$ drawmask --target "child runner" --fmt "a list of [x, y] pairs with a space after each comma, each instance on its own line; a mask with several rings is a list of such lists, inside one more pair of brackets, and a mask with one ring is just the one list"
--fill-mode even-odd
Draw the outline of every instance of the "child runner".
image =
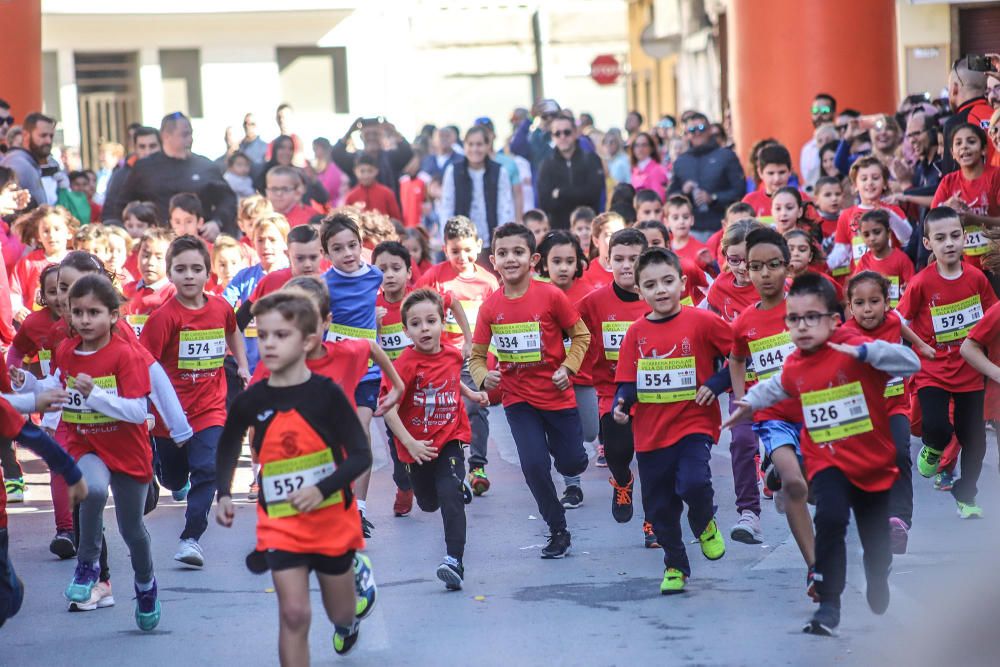
[[216, 238], [212, 251], [212, 274], [210, 282], [206, 289], [209, 293], [221, 296], [225, 288], [238, 272], [248, 267], [249, 263], [239, 241], [228, 235], [221, 235]]
[[[545, 559], [563, 558], [571, 547], [571, 536], [566, 526], [565, 509], [558, 497], [551, 476], [552, 458], [558, 473], [572, 477], [581, 475], [587, 466], [588, 458], [582, 443], [582, 427], [572, 388], [571, 375], [576, 373], [583, 362], [590, 337], [578, 314], [562, 291], [551, 285], [533, 279], [531, 273], [539, 258], [535, 250], [534, 236], [528, 228], [516, 223], [507, 223], [497, 228], [492, 236], [491, 259], [505, 286], [494, 294], [481, 306], [474, 334], [470, 371], [476, 386], [489, 391], [502, 387], [504, 408], [526, 482], [551, 533], [541, 555]], [[487, 370], [487, 352], [492, 341], [500, 364], [498, 370]], [[568, 354], [563, 344], [564, 334], [569, 334], [571, 345]], [[574, 492], [582, 502], [582, 490]]]
[[[700, 305], [704, 300], [710, 286], [705, 272], [695, 263], [686, 259], [681, 259], [682, 272], [686, 278], [682, 298], [682, 305]], [[666, 227], [662, 222], [653, 219], [635, 223], [634, 228], [642, 232], [645, 236], [649, 247], [661, 247], [668, 248], [669, 233]]]
[[197, 195], [189, 192], [182, 192], [172, 196], [169, 201], [168, 209], [169, 213], [169, 225], [177, 237], [189, 235], [201, 238], [200, 234], [205, 228], [205, 223], [202, 204]]
[[816, 548], [815, 581], [820, 606], [803, 629], [806, 633], [833, 636], [839, 623], [846, 571], [846, 532], [852, 509], [863, 548], [868, 605], [875, 614], [883, 614], [889, 606], [888, 576], [892, 559], [889, 534], [890, 489], [897, 477], [896, 450], [890, 435], [889, 416], [883, 393], [890, 378], [917, 373], [921, 363], [912, 349], [880, 340], [870, 341], [846, 331], [837, 331], [836, 294], [828, 281], [817, 275], [805, 274], [794, 281], [788, 295], [786, 319], [796, 348], [779, 373], [750, 390], [730, 422], [790, 398], [800, 402], [805, 420], [801, 445], [816, 503]]
[[705, 243], [721, 270], [723, 269], [725, 263], [721, 248], [721, 243], [724, 235], [729, 226], [737, 221], [755, 218], [755, 212], [752, 206], [744, 202], [740, 201], [731, 204], [727, 207], [723, 218], [721, 228], [710, 236]]
[[[924, 246], [934, 254], [936, 262], [913, 276], [897, 310], [918, 337], [937, 351], [933, 359], [925, 359], [922, 367], [913, 380], [922, 413], [923, 445], [917, 460], [918, 471], [926, 478], [935, 473], [942, 454], [954, 434], [961, 444], [961, 478], [955, 481], [951, 492], [957, 503], [958, 514], [963, 519], [982, 517], [982, 509], [976, 505], [977, 486], [986, 447], [983, 417], [984, 393], [983, 376], [960, 355], [960, 347], [970, 330], [998, 300], [983, 272], [963, 261], [965, 234], [957, 212], [945, 205], [930, 210], [924, 221]], [[954, 425], [949, 418], [949, 404], [954, 400]]]
[[[311, 372], [306, 364], [307, 353], [322, 345], [316, 306], [304, 295], [278, 291], [261, 299], [254, 307], [263, 361], [271, 374], [267, 381], [253, 385], [235, 399], [219, 442], [216, 467], [219, 475], [217, 522], [231, 528], [235, 514], [230, 488], [245, 434], [253, 426], [252, 447], [262, 464], [262, 493], [257, 505], [257, 549], [247, 561], [253, 571], [271, 570], [279, 608], [279, 657], [282, 665], [309, 664], [308, 634], [310, 622], [309, 573], [315, 569], [327, 614], [335, 628], [333, 640], [335, 653], [346, 655], [358, 641], [359, 623], [354, 574], [355, 552], [365, 547], [351, 484], [372, 465], [367, 437], [346, 396], [330, 379]], [[366, 606], [362, 616], [370, 613], [372, 606]]]
[[688, 507], [688, 523], [698, 537], [704, 557], [715, 561], [725, 556], [725, 543], [716, 523], [710, 465], [711, 447], [718, 439], [720, 419], [718, 407], [713, 404], [717, 392], [707, 384], [714, 374], [714, 363], [729, 354], [733, 338], [729, 325], [712, 313], [679, 304], [684, 280], [676, 254], [668, 250], [654, 247], [641, 254], [634, 268], [639, 292], [652, 311], [629, 326], [621, 346], [615, 380], [619, 386], [614, 400], [614, 421], [623, 426], [629, 422], [631, 409], [635, 405], [635, 446], [644, 510], [664, 551], [665, 569], [660, 587], [661, 594], [682, 593], [691, 572], [682, 535], [680, 519], [685, 503]]
[[612, 235], [616, 232], [626, 227], [625, 219], [616, 212], [606, 212], [596, 216], [592, 225], [592, 241], [597, 251], [590, 258], [590, 262], [584, 275], [584, 279], [592, 284], [593, 288], [596, 289], [610, 284], [613, 280], [608, 257], [608, 244]]
[[163, 228], [153, 228], [146, 232], [139, 243], [138, 267], [139, 275], [137, 280], [125, 286], [124, 295], [128, 301], [123, 307], [126, 321], [131, 325], [138, 339], [151, 313], [156, 310], [173, 297], [176, 292], [176, 286], [168, 279], [166, 257], [168, 249], [175, 236], [171, 230]]
[[[822, 248], [825, 254], [829, 254], [833, 247], [838, 220], [843, 207], [844, 192], [842, 184], [838, 178], [823, 176], [818, 179], [813, 190], [813, 198], [820, 221], [823, 237], [823, 243]], [[837, 278], [846, 275], [845, 269], [837, 269], [842, 273], [833, 275]]]
[[725, 269], [709, 287], [705, 298], [704, 306], [723, 317], [728, 322], [733, 322], [741, 312], [752, 306], [759, 300], [759, 296], [751, 281], [747, 268], [746, 247], [746, 235], [756, 229], [764, 229], [763, 225], [753, 220], [742, 220], [733, 223], [727, 228], [720, 245]]
[[867, 249], [855, 266], [855, 272], [873, 271], [885, 277], [889, 284], [889, 308], [896, 308], [907, 285], [914, 275], [914, 264], [903, 251], [891, 245], [890, 217], [886, 209], [876, 209], [863, 213], [860, 219], [860, 230]]
[[444, 526], [446, 555], [435, 573], [448, 590], [461, 590], [464, 578], [464, 552], [466, 537], [463, 447], [471, 435], [468, 418], [460, 404], [459, 394], [486, 406], [490, 403], [485, 391], [476, 392], [466, 386], [461, 377], [464, 360], [459, 350], [442, 342], [444, 307], [441, 296], [429, 289], [419, 289], [407, 296], [400, 309], [407, 336], [414, 342], [393, 362], [406, 386], [401, 402], [386, 413], [385, 422], [397, 439], [397, 455], [406, 465], [420, 508], [426, 512], [441, 511]]
[[651, 221], [662, 222], [664, 218], [663, 213], [663, 201], [658, 193], [648, 189], [641, 189], [636, 192], [633, 202], [636, 213], [636, 223], [648, 222]]
[[792, 165], [790, 153], [784, 146], [776, 143], [763, 146], [757, 153], [756, 174], [759, 180], [759, 185], [756, 190], [749, 192], [743, 197], [742, 201], [752, 206], [756, 217], [761, 218], [769, 218], [772, 214], [772, 208], [771, 199], [778, 190], [788, 185], [792, 172]]
[[690, 234], [694, 219], [694, 208], [691, 202], [684, 195], [675, 195], [668, 198], [666, 205], [666, 226], [670, 232], [671, 242], [671, 249], [680, 257], [696, 264], [701, 270], [709, 272], [713, 276], [718, 274], [718, 269], [706, 246]]
[[20, 217], [15, 223], [13, 231], [21, 237], [23, 243], [33, 250], [18, 260], [9, 276], [11, 298], [14, 310], [14, 320], [20, 324], [34, 309], [41, 271], [50, 264], [58, 264], [72, 247], [71, 242], [79, 227], [79, 223], [66, 209], [43, 204], [29, 213]]
[[593, 209], [588, 206], [579, 206], [571, 212], [570, 221], [570, 232], [580, 245], [585, 257], [589, 260], [594, 248], [592, 240], [592, 229], [593, 221], [597, 214]]
[[171, 380], [194, 432], [193, 437], [182, 443], [174, 442], [163, 427], [153, 430], [160, 483], [171, 491], [186, 492], [185, 524], [174, 560], [198, 569], [204, 566], [204, 553], [199, 541], [206, 530], [216, 481], [215, 458], [218, 442], [226, 417], [226, 379], [222, 364], [228, 348], [235, 357], [240, 377], [247, 383], [250, 377], [242, 338], [237, 331], [235, 315], [224, 299], [204, 293], [210, 270], [209, 252], [201, 239], [188, 235], [173, 240], [167, 252], [166, 263], [169, 277], [177, 293], [153, 313], [143, 329], [140, 341], [163, 366]]
[[794, 278], [807, 272], [813, 272], [823, 276], [833, 284], [840, 304], [844, 302], [844, 289], [839, 283], [826, 273], [828, 268], [822, 254], [819, 241], [816, 236], [800, 228], [796, 228], [782, 234], [789, 248], [790, 256], [787, 281], [789, 285]]
[[531, 231], [535, 238], [537, 247], [545, 236], [551, 229], [550, 223], [548, 217], [545, 212], [539, 209], [530, 209], [523, 214], [523, 224]]
[[109, 254], [108, 269], [114, 273], [115, 277], [114, 283], [118, 285], [126, 285], [136, 278], [126, 266], [130, 257], [134, 243], [131, 237], [122, 227], [115, 225], [108, 225], [105, 229], [108, 242]]

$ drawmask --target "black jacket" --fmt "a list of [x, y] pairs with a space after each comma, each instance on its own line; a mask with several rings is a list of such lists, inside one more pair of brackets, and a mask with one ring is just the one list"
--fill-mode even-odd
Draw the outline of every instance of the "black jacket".
[[239, 231], [236, 225], [237, 197], [223, 177], [216, 164], [210, 159], [194, 154], [185, 159], [173, 159], [160, 151], [136, 162], [127, 177], [120, 196], [120, 201], [127, 203], [136, 200], [149, 201], [155, 203], [160, 220], [165, 226], [169, 220], [169, 200], [173, 195], [183, 192], [195, 193], [201, 201], [205, 220], [218, 220], [224, 233], [239, 237]]
[[102, 208], [101, 221], [105, 223], [113, 223], [118, 224], [123, 222], [122, 215], [125, 207], [131, 200], [122, 200], [123, 189], [132, 168], [127, 161], [114, 169], [106, 190], [104, 203]]
[[[597, 211], [601, 210], [601, 198], [605, 188], [605, 176], [601, 159], [594, 154], [585, 152], [577, 141], [576, 147], [570, 161], [566, 160], [558, 150], [544, 159], [540, 166], [537, 181], [537, 198], [539, 206], [549, 216], [551, 229], [569, 229], [570, 216], [573, 210], [580, 206], [587, 206]], [[558, 191], [558, 196], [554, 196], [554, 191]]]
[[679, 156], [674, 163], [671, 179], [667, 189], [667, 196], [683, 194], [682, 188], [685, 182], [694, 181], [702, 189], [715, 196], [715, 200], [704, 211], [695, 206], [695, 222], [692, 228], [702, 231], [718, 231], [721, 227], [721, 221], [728, 206], [734, 202], [739, 201], [746, 193], [746, 183], [744, 173], [738, 158], [734, 152], [715, 143], [709, 143], [697, 148], [692, 148]]
[[[399, 178], [407, 164], [413, 156], [413, 150], [407, 141], [401, 140], [395, 149], [389, 150], [380, 149], [376, 155], [379, 171], [377, 181], [394, 191], [398, 202], [399, 198]], [[354, 172], [354, 163], [357, 153], [348, 152], [345, 141], [341, 139], [332, 147], [331, 156], [334, 163], [348, 176], [352, 188], [358, 184]], [[336, 196], [333, 192], [330, 196]]]

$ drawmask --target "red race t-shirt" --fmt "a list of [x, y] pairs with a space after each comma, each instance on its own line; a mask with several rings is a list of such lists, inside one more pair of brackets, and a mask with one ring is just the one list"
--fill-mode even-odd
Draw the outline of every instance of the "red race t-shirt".
[[40, 275], [45, 268], [54, 263], [47, 258], [43, 249], [36, 249], [17, 261], [12, 272], [9, 277], [11, 293], [20, 295], [25, 308], [33, 311], [36, 307], [36, 299], [39, 288]]
[[[471, 439], [471, 430], [461, 394], [461, 373], [464, 360], [460, 351], [451, 345], [442, 344], [440, 351], [434, 354], [423, 353], [413, 348], [407, 348], [393, 363], [406, 388], [398, 406], [399, 417], [407, 431], [417, 440], [429, 440], [439, 449], [452, 440], [467, 444]], [[415, 463], [409, 451], [396, 439], [396, 448], [400, 461], [407, 463]], [[383, 378], [383, 391], [388, 391], [388, 380]]]
[[666, 320], [651, 321], [646, 317], [639, 318], [628, 330], [620, 350], [615, 380], [619, 383], [636, 383], [638, 399], [634, 409], [633, 430], [636, 451], [643, 452], [669, 447], [688, 435], [703, 434], [717, 442], [722, 418], [716, 402], [701, 407], [694, 400], [698, 388], [714, 374], [715, 360], [730, 353], [732, 345], [731, 326], [713, 313], [683, 305], [678, 315]]
[[709, 284], [704, 271], [700, 268], [698, 264], [687, 259], [679, 257], [681, 265], [681, 272], [686, 278], [686, 282], [681, 295], [681, 301], [682, 305], [686, 305], [697, 306], [705, 299], [709, 288]]
[[[376, 302], [376, 307], [386, 309], [385, 313], [379, 322], [377, 330], [377, 343], [392, 361], [396, 359], [401, 355], [403, 350], [412, 345], [401, 319], [401, 306], [405, 298], [395, 302], [390, 302], [385, 298], [384, 293], [380, 290], [377, 295]], [[447, 317], [451, 315], [452, 299], [450, 293], [443, 295], [443, 304]], [[470, 328], [475, 324], [470, 322]]]
[[[902, 322], [898, 314], [894, 311], [888, 311], [881, 325], [872, 330], [863, 329], [854, 318], [850, 318], [843, 326], [844, 330], [870, 340], [880, 340], [895, 344], [900, 344], [902, 340], [901, 334]], [[890, 417], [899, 414], [910, 418], [910, 399], [907, 382], [901, 377], [892, 377], [887, 384], [884, 396]]]
[[86, 402], [82, 395], [74, 389], [75, 379], [81, 373], [92, 377], [95, 385], [114, 395], [124, 398], [143, 398], [150, 394], [149, 366], [122, 336], [112, 335], [108, 345], [93, 353], [80, 353], [77, 349], [81, 341], [77, 338], [70, 338], [59, 344], [54, 357], [54, 366], [59, 369], [70, 393], [70, 403], [62, 410], [62, 421], [68, 432], [67, 451], [77, 460], [87, 453], [95, 453], [111, 471], [125, 474], [142, 482], [148, 482], [152, 477], [152, 456], [146, 423], [135, 424], [121, 421], [86, 407]]
[[899, 303], [898, 311], [919, 338], [936, 349], [935, 359], [922, 359], [922, 369], [912, 377], [914, 390], [930, 386], [953, 392], [977, 391], [983, 389], [983, 376], [970, 366], [960, 354], [960, 346], [970, 330], [998, 300], [983, 272], [964, 262], [962, 275], [954, 279], [947, 279], [941, 276], [936, 265], [929, 266], [915, 275]]
[[[356, 410], [355, 393], [358, 385], [368, 370], [368, 363], [371, 351], [368, 340], [364, 339], [345, 339], [335, 343], [323, 342], [325, 355], [314, 359], [306, 358], [306, 364], [310, 371], [331, 379], [342, 388], [352, 407]], [[258, 363], [251, 378], [250, 385], [265, 380], [271, 375], [264, 363]]]
[[234, 311], [223, 298], [206, 294], [206, 304], [198, 309], [185, 308], [176, 297], [170, 300], [150, 316], [142, 332], [140, 341], [163, 366], [185, 411], [192, 429], [197, 432], [213, 426], [224, 426], [226, 418], [226, 402], [227, 384], [223, 364], [227, 351], [226, 336], [238, 330]]
[[34, 358], [37, 354], [42, 376], [51, 374], [52, 354], [59, 340], [56, 336], [56, 325], [60, 321], [49, 307], [45, 307], [40, 310], [34, 312], [27, 316], [16, 333], [12, 344], [27, 358]]
[[761, 298], [751, 282], [741, 286], [736, 284], [734, 274], [730, 272], [724, 272], [715, 280], [709, 288], [706, 298], [709, 308], [718, 314], [728, 322], [733, 322], [742, 312], [756, 304]]
[[[851, 246], [851, 266], [855, 265], [867, 251], [867, 247], [861, 234], [860, 227], [861, 216], [874, 209], [860, 205], [854, 205], [842, 211], [838, 219], [836, 231], [834, 237], [836, 243]], [[895, 214], [905, 220], [907, 215], [895, 205], [880, 203], [879, 207]], [[896, 248], [902, 245], [894, 234], [890, 234], [890, 241]]]
[[[478, 314], [483, 302], [495, 292], [499, 286], [497, 279], [485, 269], [475, 264], [475, 274], [469, 277], [460, 276], [451, 264], [447, 261], [432, 266], [421, 275], [416, 287], [429, 287], [443, 296], [449, 294], [460, 302], [463, 308], [471, 330], [476, 330]], [[446, 313], [445, 331], [441, 340], [461, 349], [465, 341], [460, 329], [450, 313]]]
[[263, 276], [254, 289], [249, 300], [255, 303], [265, 296], [284, 287], [292, 277], [291, 268], [283, 268], [271, 272]]
[[704, 270], [710, 268], [713, 262], [712, 254], [705, 245], [692, 236], [691, 236], [683, 247], [678, 248], [672, 242], [671, 247], [672, 251], [682, 260], [682, 270], [684, 260]]
[[[786, 313], [786, 304], [784, 300], [780, 305], [763, 311], [758, 304], [743, 311], [732, 324], [733, 336], [733, 356], [746, 359], [746, 389], [760, 381], [765, 380], [780, 372], [784, 364], [795, 348], [784, 320]], [[773, 420], [795, 423], [802, 423], [802, 412], [794, 400], [787, 400], [753, 414], [754, 422]]]
[[591, 334], [591, 340], [587, 355], [587, 363], [591, 370], [592, 382], [597, 394], [599, 403], [599, 415], [607, 414], [613, 410], [613, 399], [617, 389], [615, 378], [619, 357], [620, 348], [626, 332], [636, 320], [645, 316], [651, 310], [647, 303], [637, 294], [629, 294], [630, 300], [624, 300], [619, 289], [613, 284], [591, 293], [578, 304], [580, 315]]
[[575, 395], [571, 386], [565, 392], [557, 389], [551, 377], [565, 359], [564, 332], [572, 328], [581, 317], [563, 292], [553, 285], [530, 279], [526, 292], [518, 298], [507, 298], [501, 289], [493, 293], [481, 306], [473, 337], [474, 344], [495, 346], [501, 374], [501, 386], [504, 407], [525, 401], [538, 410], [558, 410], [576, 407]]
[[[956, 197], [966, 204], [970, 211], [977, 215], [991, 217], [1000, 217], [1000, 169], [987, 165], [978, 179], [968, 180], [964, 178], [960, 170], [945, 175], [939, 184], [932, 201], [932, 208], [942, 205], [952, 197]], [[965, 225], [966, 241], [964, 251], [965, 259], [980, 269], [982, 257], [990, 250], [989, 240], [985, 237], [983, 227], [976, 225]]]
[[590, 261], [581, 279], [590, 283], [594, 290], [610, 285], [613, 281], [613, 274], [611, 270], [604, 268], [599, 259], [596, 258]]
[[[889, 414], [883, 397], [890, 375], [825, 345], [811, 354], [797, 350], [787, 359], [780, 379], [785, 392], [801, 404], [804, 421], [801, 443], [802, 457], [810, 480], [819, 472], [830, 467], [840, 469], [853, 485], [870, 492], [884, 491], [890, 488], [899, 473], [895, 463], [896, 451], [889, 430]], [[841, 328], [834, 331], [829, 342], [856, 345], [863, 344], [867, 339]]]
[[[1000, 304], [995, 304], [986, 311], [984, 317], [969, 331], [968, 338], [981, 345], [992, 363], [1000, 365], [1000, 348], [997, 338], [1000, 333]], [[989, 420], [995, 420], [1000, 419], [1000, 385], [991, 379], [987, 379], [985, 394], [984, 419]]]
[[[572, 305], [579, 311], [579, 306], [582, 299], [595, 291], [594, 286], [582, 277], [573, 282], [569, 289], [564, 292]], [[578, 372], [572, 376], [572, 381], [574, 385], [585, 386], [593, 386], [592, 369], [592, 361], [588, 352]], [[568, 352], [571, 346], [571, 340], [568, 336], [564, 336], [563, 343], [565, 351]]]
[[870, 250], [866, 251], [855, 265], [854, 274], [869, 270], [880, 274], [888, 279], [890, 283], [889, 298], [889, 306], [895, 309], [906, 287], [914, 275], [914, 267], [912, 262], [906, 254], [897, 248], [892, 248], [888, 256], [884, 259], [878, 259]]
[[161, 307], [176, 294], [176, 287], [165, 278], [153, 286], [145, 286], [141, 279], [125, 286], [124, 294], [129, 301], [121, 308], [126, 321], [132, 328], [137, 338], [141, 335], [143, 328], [148, 320], [151, 313]]

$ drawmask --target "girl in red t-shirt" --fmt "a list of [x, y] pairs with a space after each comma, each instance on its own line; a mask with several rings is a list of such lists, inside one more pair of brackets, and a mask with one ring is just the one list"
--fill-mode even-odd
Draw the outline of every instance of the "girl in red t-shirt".
[[732, 322], [746, 309], [754, 305], [760, 298], [750, 279], [747, 265], [746, 236], [751, 230], [763, 228], [761, 224], [753, 220], [742, 220], [731, 223], [722, 238], [720, 245], [722, 255], [724, 260], [723, 271], [708, 289], [705, 299], [708, 309], [718, 314], [728, 322]]
[[889, 225], [889, 214], [883, 209], [877, 209], [864, 213], [861, 217], [860, 228], [867, 250], [855, 266], [855, 272], [873, 271], [885, 277], [889, 284], [889, 308], [895, 308], [907, 285], [914, 275], [913, 263], [904, 252], [890, 245], [891, 231]]
[[70, 248], [73, 237], [79, 227], [78, 221], [64, 208], [42, 205], [14, 222], [14, 232], [20, 236], [23, 243], [34, 249], [28, 254], [18, 260], [10, 276], [11, 295], [14, 303], [14, 320], [20, 323], [32, 312], [39, 286], [39, 277], [43, 269], [50, 264], [58, 264], [65, 256]]
[[827, 279], [835, 289], [839, 303], [844, 303], [844, 291], [840, 284], [825, 272], [826, 267], [821, 250], [816, 239], [807, 232], [801, 229], [793, 229], [783, 235], [789, 248], [790, 256], [788, 271], [787, 286], [790, 287], [792, 280], [800, 275], [809, 272], [817, 273]]

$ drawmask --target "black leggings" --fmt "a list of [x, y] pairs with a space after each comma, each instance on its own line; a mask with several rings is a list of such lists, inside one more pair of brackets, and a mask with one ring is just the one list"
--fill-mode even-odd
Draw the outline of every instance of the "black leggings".
[[463, 446], [459, 441], [453, 440], [444, 445], [435, 459], [421, 464], [407, 464], [409, 475], [417, 503], [423, 512], [434, 512], [440, 510], [443, 521], [447, 555], [461, 561], [463, 557], [466, 540], [466, 519], [464, 503], [464, 479], [465, 475]]
[[896, 463], [900, 473], [890, 489], [889, 510], [890, 517], [896, 517], [902, 520], [908, 527], [912, 527], [913, 499], [912, 472], [912, 463], [910, 453], [910, 420], [905, 414], [890, 415], [890, 429], [896, 449]]
[[[986, 451], [985, 423], [983, 418], [984, 402], [984, 390], [968, 392], [951, 392], [935, 387], [924, 387], [917, 392], [923, 419], [923, 443], [930, 448], [943, 452], [951, 440], [952, 435], [956, 435], [961, 445], [961, 478], [955, 481], [952, 493], [957, 500], [968, 503], [974, 503], [977, 493], [977, 485]], [[954, 427], [949, 420], [949, 402], [954, 399]]]
[[8, 439], [0, 439], [0, 466], [2, 466], [3, 477], [7, 480], [21, 479], [23, 475], [22, 469], [17, 459], [12, 440]]

